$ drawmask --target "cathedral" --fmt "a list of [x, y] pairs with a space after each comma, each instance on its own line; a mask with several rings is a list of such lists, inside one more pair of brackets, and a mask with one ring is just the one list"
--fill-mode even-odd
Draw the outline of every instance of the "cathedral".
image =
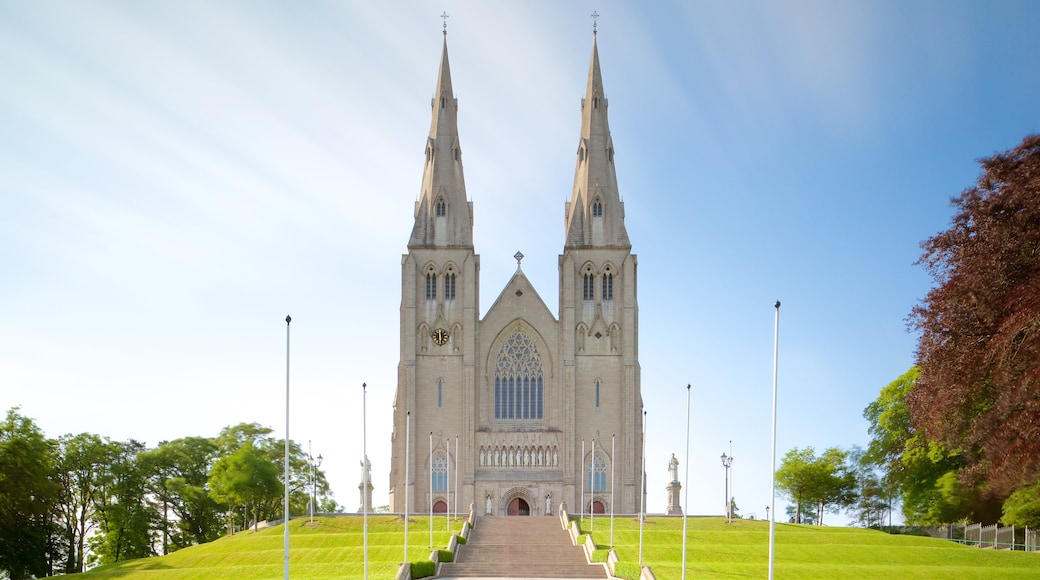
[[466, 193], [457, 114], [445, 37], [434, 96], [420, 193], [414, 209], [414, 224], [402, 262], [398, 382], [394, 402], [389, 508], [396, 513], [467, 511], [471, 503], [478, 514], [545, 516], [565, 504], [570, 512], [633, 513], [639, 512], [643, 408], [638, 353], [637, 257], [632, 254], [614, 168], [614, 151], [594, 32], [585, 96], [581, 102], [581, 124], [571, 198], [564, 208], [563, 250], [559, 257], [559, 314], [552, 313], [521, 269], [522, 254], [517, 253], [517, 270], [480, 318], [480, 260], [473, 243], [474, 208]]

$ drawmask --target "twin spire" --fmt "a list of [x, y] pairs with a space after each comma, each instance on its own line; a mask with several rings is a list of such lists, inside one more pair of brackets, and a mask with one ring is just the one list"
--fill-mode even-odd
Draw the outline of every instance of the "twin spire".
[[[607, 100], [604, 95], [595, 31], [585, 97], [582, 101], [582, 120], [571, 201], [566, 204], [565, 229], [565, 247], [631, 247], [625, 227], [623, 205], [619, 197], [613, 157], [614, 153], [607, 117]], [[432, 112], [431, 125], [425, 153], [426, 159], [420, 195], [415, 208], [415, 223], [408, 247], [459, 247], [472, 248], [472, 206], [466, 195], [457, 120], [458, 104], [453, 94], [445, 33], [437, 85], [431, 104]]]

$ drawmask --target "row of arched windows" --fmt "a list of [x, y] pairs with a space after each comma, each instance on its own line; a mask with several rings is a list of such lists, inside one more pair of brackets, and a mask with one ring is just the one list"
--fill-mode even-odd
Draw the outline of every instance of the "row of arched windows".
[[[425, 296], [426, 300], [436, 300], [438, 292], [438, 275], [432, 266], [427, 271], [425, 277]], [[443, 276], [444, 300], [456, 300], [456, 274], [450, 266], [448, 270]]]
[[559, 454], [557, 446], [481, 446], [479, 452], [479, 465], [485, 467], [557, 467], [559, 463]]

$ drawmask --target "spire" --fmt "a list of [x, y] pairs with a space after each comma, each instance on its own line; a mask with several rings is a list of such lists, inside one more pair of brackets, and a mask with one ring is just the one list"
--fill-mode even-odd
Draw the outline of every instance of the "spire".
[[457, 120], [458, 104], [453, 94], [445, 30], [439, 73], [434, 96], [431, 102], [432, 115], [430, 130], [426, 146], [424, 171], [419, 199], [415, 208], [415, 222], [408, 247], [472, 247], [472, 212], [466, 194]]
[[572, 197], [566, 208], [566, 232], [565, 247], [586, 246], [631, 247], [624, 223], [624, 210], [618, 191], [614, 162], [614, 151], [609, 129], [607, 112], [608, 108], [604, 92], [595, 29], [585, 97], [581, 103], [582, 119]]

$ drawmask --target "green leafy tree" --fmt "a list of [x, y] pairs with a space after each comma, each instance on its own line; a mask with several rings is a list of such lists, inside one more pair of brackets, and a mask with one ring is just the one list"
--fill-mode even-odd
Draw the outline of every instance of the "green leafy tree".
[[147, 474], [138, 456], [145, 450], [144, 444], [133, 440], [125, 442], [111, 442], [110, 480], [96, 508], [97, 532], [89, 541], [93, 553], [91, 557], [103, 564], [155, 555], [153, 531], [160, 517], [149, 501], [146, 482]]
[[217, 460], [210, 473], [211, 494], [216, 501], [225, 503], [232, 507], [238, 506], [253, 512], [254, 529], [260, 518], [267, 513], [276, 513], [271, 509], [283, 492], [277, 465], [251, 442], [247, 441], [242, 447], [233, 453]]
[[52, 535], [51, 510], [59, 488], [49, 477], [52, 472], [54, 457], [53, 445], [31, 419], [20, 414], [17, 408], [11, 408], [0, 425], [0, 569], [12, 580], [17, 580], [50, 575], [51, 565], [48, 555], [49, 541]]
[[961, 451], [965, 467], [960, 476], [968, 485], [985, 481], [984, 493], [1001, 499], [1022, 485], [1032, 484], [1040, 474], [1040, 409], [1036, 394], [1040, 388], [1040, 135], [1029, 135], [1016, 148], [979, 161], [983, 170], [976, 183], [951, 202], [956, 211], [950, 228], [924, 241], [920, 261], [937, 283], [911, 315], [912, 326], [921, 332], [916, 353], [920, 376], [907, 401], [915, 425], [927, 432], [929, 438]]
[[[163, 553], [193, 545], [208, 542], [219, 538], [222, 518], [226, 509], [209, 494], [209, 471], [216, 459], [219, 449], [213, 440], [201, 437], [187, 437], [161, 443], [156, 449], [145, 452], [143, 458], [149, 474], [148, 483], [149, 492], [159, 501], [163, 523]], [[173, 513], [173, 518], [169, 518], [168, 511]], [[167, 542], [173, 545], [167, 548]]]
[[60, 487], [55, 503], [56, 523], [61, 531], [62, 544], [65, 548], [63, 571], [67, 573], [85, 572], [87, 539], [95, 528], [95, 508], [102, 503], [101, 494], [106, 492], [111, 479], [110, 468], [113, 450], [110, 442], [95, 434], [83, 433], [76, 435], [64, 435], [57, 440], [57, 455], [52, 478]]
[[1035, 528], [1040, 527], [1040, 481], [1031, 485], [1021, 488], [1010, 495], [1002, 506], [1003, 516], [1000, 520], [1006, 525]]
[[916, 428], [908, 404], [909, 396], [916, 388], [919, 377], [918, 367], [913, 367], [881, 390], [877, 399], [864, 409], [864, 417], [869, 421], [871, 440], [861, 461], [877, 466], [882, 472], [886, 487], [891, 487], [899, 497], [905, 521], [911, 525], [937, 525], [969, 518], [986, 521], [995, 521], [999, 503], [984, 496], [978, 486], [966, 483], [962, 475], [965, 464], [961, 450], [948, 448], [945, 443], [929, 439], [924, 431]]
[[825, 511], [833, 511], [848, 506], [854, 501], [856, 484], [854, 474], [846, 464], [848, 452], [835, 448], [828, 448], [818, 458], [812, 446], [802, 449], [794, 448], [786, 454], [776, 474], [777, 488], [795, 503], [794, 515], [796, 523], [801, 523], [806, 506], [812, 506], [816, 511], [816, 522], [822, 525]]

